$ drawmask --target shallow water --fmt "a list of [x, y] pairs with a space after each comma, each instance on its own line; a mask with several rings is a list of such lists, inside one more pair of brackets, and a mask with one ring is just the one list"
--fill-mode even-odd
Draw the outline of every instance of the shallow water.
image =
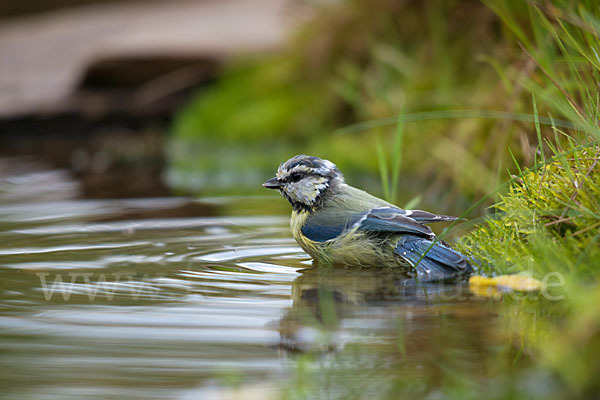
[[397, 375], [420, 387], [440, 386], [448, 369], [477, 374], [482, 360], [496, 344], [494, 304], [471, 297], [464, 285], [417, 284], [398, 270], [366, 268], [313, 267], [310, 258], [299, 249], [289, 233], [287, 207], [282, 198], [258, 198], [85, 200], [77, 198], [77, 182], [60, 170], [6, 175], [0, 182], [0, 393], [6, 398], [161, 398], [220, 398], [233, 383], [242, 385], [242, 391], [260, 399], [297, 386], [299, 360], [308, 353], [327, 371], [318, 375], [323, 384], [311, 381], [309, 398], [345, 396], [346, 391], [385, 394]]

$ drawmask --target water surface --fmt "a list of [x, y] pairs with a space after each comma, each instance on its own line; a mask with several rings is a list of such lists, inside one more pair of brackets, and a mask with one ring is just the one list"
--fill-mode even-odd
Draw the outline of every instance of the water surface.
[[62, 171], [47, 170], [2, 176], [0, 187], [0, 391], [5, 398], [73, 399], [78, 398], [220, 398], [233, 386], [255, 398], [277, 397], [288, 390], [298, 390], [299, 370], [307, 355], [324, 370], [308, 384], [301, 384], [308, 398], [344, 398], [351, 394], [369, 393], [386, 396], [395, 392], [396, 376], [410, 383], [400, 390], [428, 390], [444, 383], [449, 370], [477, 375], [485, 357], [496, 344], [494, 304], [470, 297], [464, 285], [419, 285], [399, 270], [376, 268], [313, 267], [310, 259], [296, 244], [289, 233], [287, 204], [277, 197], [192, 199], [175, 197], [167, 198], [112, 200], [85, 200], [77, 197], [77, 181]]

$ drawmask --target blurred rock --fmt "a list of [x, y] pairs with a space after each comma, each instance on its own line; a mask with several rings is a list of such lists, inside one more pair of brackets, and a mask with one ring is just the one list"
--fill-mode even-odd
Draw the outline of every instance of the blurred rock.
[[116, 111], [140, 113], [166, 112], [179, 104], [176, 94], [212, 79], [222, 61], [244, 54], [269, 52], [280, 45], [293, 24], [288, 0], [204, 0], [200, 1], [164, 1], [97, 4], [0, 21], [0, 118], [45, 114], [60, 114], [72, 112], [98, 117]]
[[145, 1], [143, 0], [30, 0], [26, 1], [18, 0], [3, 0], [0, 4], [0, 18], [8, 16], [12, 16], [32, 14], [70, 7], [97, 3], [120, 2]]

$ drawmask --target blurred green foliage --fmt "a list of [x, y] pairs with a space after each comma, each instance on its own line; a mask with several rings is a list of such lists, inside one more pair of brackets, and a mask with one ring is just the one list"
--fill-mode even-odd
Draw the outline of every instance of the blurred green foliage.
[[282, 136], [291, 141], [298, 141], [320, 129], [321, 121], [325, 121], [324, 112], [327, 108], [317, 91], [305, 85], [288, 86], [293, 69], [291, 60], [283, 57], [268, 57], [267, 59], [253, 62], [248, 61], [232, 67], [224, 72], [224, 77], [213, 86], [201, 91], [181, 113], [176, 120], [173, 128], [179, 138], [195, 140], [199, 137], [216, 137], [220, 145], [227, 145], [262, 141], [279, 140]]
[[[361, 131], [341, 133], [335, 129], [359, 122], [396, 116], [402, 111], [407, 117], [423, 110], [444, 111], [456, 109], [500, 109], [521, 110], [521, 106], [502, 94], [506, 91], [499, 83], [496, 72], [487, 60], [499, 46], [498, 18], [479, 1], [440, 1], [432, 8], [423, 2], [380, 0], [373, 2], [350, 0], [317, 6], [313, 17], [279, 54], [256, 60], [244, 60], [232, 64], [213, 87], [199, 93], [181, 112], [173, 123], [172, 170], [180, 175], [202, 174], [208, 176], [238, 170], [238, 163], [246, 170], [251, 169], [264, 178], [270, 176], [280, 162], [298, 153], [314, 154], [334, 161], [354, 184], [382, 195], [382, 188], [377, 177], [380, 166], [375, 137], [379, 138], [384, 150], [391, 153], [395, 134], [395, 125]], [[445, 209], [463, 210], [474, 198], [495, 188], [498, 166], [507, 161], [505, 147], [508, 142], [529, 143], [514, 137], [529, 134], [521, 125], [487, 119], [445, 119], [441, 113], [439, 118], [406, 124], [402, 149], [404, 153], [396, 201], [404, 204], [422, 193], [423, 204]], [[257, 187], [261, 180], [229, 179], [235, 190], [245, 192]], [[216, 182], [194, 187], [206, 191], [231, 189]], [[242, 150], [217, 157], [217, 147]], [[254, 151], [265, 161], [256, 163]], [[479, 173], [470, 173], [476, 164]], [[530, 153], [529, 147], [517, 153]], [[477, 179], [464, 179], [465, 174]]]
[[[173, 123], [171, 147], [171, 183], [205, 193], [258, 191], [260, 182], [271, 175], [279, 163], [298, 153], [307, 153], [330, 159], [336, 163], [352, 183], [403, 205], [420, 196], [420, 207], [458, 214], [475, 200], [495, 189], [507, 168], [514, 169], [507, 146], [521, 163], [529, 164], [533, 161], [537, 137], [532, 125], [519, 118], [532, 111], [530, 91], [538, 93], [539, 114], [545, 119], [562, 118], [582, 126], [559, 88], [545, 83], [561, 80], [561, 64], [545, 53], [539, 55], [537, 49], [554, 49], [549, 37], [528, 27], [520, 28], [535, 13], [521, 1], [490, 2], [488, 7], [478, 1], [443, 0], [435, 3], [435, 8], [421, 1], [365, 0], [348, 0], [314, 6], [313, 16], [279, 53], [262, 58], [241, 60], [231, 64], [214, 86], [200, 91], [179, 114]], [[395, 146], [395, 123], [381, 124], [348, 130], [339, 129], [362, 121], [396, 119], [402, 112], [405, 122], [402, 147]], [[388, 189], [376, 178], [382, 171], [382, 154], [390, 159], [399, 159], [396, 151], [403, 151], [401, 173], [390, 171]], [[548, 80], [539, 66], [558, 75]], [[486, 110], [503, 110], [483, 117]], [[524, 53], [519, 42], [532, 48]]]

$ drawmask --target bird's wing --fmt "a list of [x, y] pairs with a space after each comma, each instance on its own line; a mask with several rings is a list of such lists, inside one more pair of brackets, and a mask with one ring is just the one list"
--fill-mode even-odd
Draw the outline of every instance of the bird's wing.
[[345, 185], [337, 195], [331, 199], [331, 206], [328, 208], [336, 210], [343, 209], [353, 210], [357, 212], [367, 212], [372, 209], [393, 210], [391, 212], [408, 217], [418, 222], [428, 224], [428, 223], [452, 221], [458, 220], [458, 217], [439, 215], [420, 210], [405, 210], [361, 190], [347, 185]]
[[304, 236], [313, 241], [322, 242], [333, 239], [341, 235], [345, 232], [355, 228], [359, 231], [377, 233], [409, 233], [428, 237], [432, 235], [430, 228], [404, 214], [404, 210], [388, 207], [376, 208], [364, 212], [340, 211], [333, 212], [330, 210], [317, 212], [309, 216], [304, 223], [301, 229]]
[[411, 218], [421, 223], [430, 223], [439, 222], [454, 221], [459, 219], [459, 217], [440, 215], [435, 214], [420, 210], [405, 210], [397, 209], [400, 211], [406, 216]]
[[381, 233], [409, 233], [428, 236], [433, 234], [430, 228], [424, 225], [419, 221], [413, 219], [411, 215], [404, 210], [390, 207], [383, 207], [369, 210], [355, 223], [359, 230]]

